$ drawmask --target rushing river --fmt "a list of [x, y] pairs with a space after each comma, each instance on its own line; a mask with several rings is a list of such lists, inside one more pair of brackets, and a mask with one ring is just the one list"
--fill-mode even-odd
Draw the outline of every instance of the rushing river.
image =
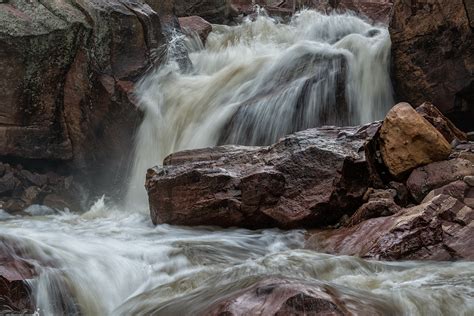
[[382, 118], [393, 102], [388, 70], [389, 66], [390, 39], [384, 27], [371, 25], [353, 16], [326, 16], [305, 10], [288, 24], [278, 24], [264, 15], [235, 27], [216, 26], [205, 47], [195, 39], [187, 39], [185, 45], [190, 53], [190, 65], [184, 66], [174, 61], [171, 47], [169, 62], [143, 81], [138, 94], [145, 112], [145, 120], [137, 137], [136, 156], [126, 207], [117, 207], [101, 199], [83, 215], [63, 212], [50, 215], [24, 218], [0, 216], [0, 244], [35, 265], [39, 276], [30, 282], [40, 315], [196, 315], [223, 295], [246, 287], [267, 276], [280, 276], [321, 283], [342, 292], [349, 292], [362, 302], [377, 306], [383, 315], [474, 315], [474, 264], [466, 262], [398, 262], [394, 263], [367, 261], [352, 257], [327, 255], [304, 250], [305, 231], [287, 231], [173, 227], [167, 225], [153, 226], [147, 213], [143, 183], [145, 169], [160, 162], [166, 155], [177, 150], [228, 143], [267, 144], [288, 133], [321, 124], [356, 124]]

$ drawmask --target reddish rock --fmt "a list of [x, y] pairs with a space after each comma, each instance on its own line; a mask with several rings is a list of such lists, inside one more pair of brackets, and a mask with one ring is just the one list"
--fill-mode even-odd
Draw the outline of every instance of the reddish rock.
[[466, 141], [467, 137], [465, 133], [461, 131], [432, 104], [425, 102], [415, 110], [435, 127], [445, 138], [449, 143], [456, 139], [460, 141]]
[[180, 24], [181, 28], [186, 34], [191, 35], [197, 34], [203, 43], [205, 43], [207, 38], [209, 34], [212, 30], [212, 25], [208, 22], [200, 17], [196, 16], [191, 16], [189, 17], [182, 17], [178, 19]]
[[412, 172], [407, 181], [407, 186], [412, 196], [416, 201], [421, 202], [430, 191], [448, 184], [457, 180], [462, 180], [465, 176], [474, 175], [474, 164], [470, 161], [458, 158], [450, 160], [433, 163], [416, 169]]
[[368, 193], [366, 193], [367, 197], [367, 202], [362, 205], [352, 216], [348, 222], [346, 226], [353, 226], [362, 222], [368, 219], [373, 218], [393, 215], [400, 211], [402, 208], [395, 203], [394, 198], [397, 194], [394, 190], [377, 190], [369, 189]]
[[31, 289], [26, 281], [35, 277], [36, 274], [33, 267], [25, 261], [17, 258], [11, 253], [11, 249], [5, 244], [3, 240], [0, 240], [0, 309], [2, 313], [10, 313], [14, 314], [21, 313], [33, 313], [34, 309], [34, 302], [31, 293]]
[[419, 166], [434, 162], [443, 160], [448, 158], [452, 149], [450, 145], [439, 131], [420, 115], [407, 103], [399, 103], [390, 110], [383, 122], [380, 132], [380, 150], [385, 164], [393, 176], [399, 177]]
[[18, 159], [33, 160], [38, 166], [54, 161], [55, 168], [66, 168], [82, 175], [83, 182], [92, 185], [98, 195], [106, 188], [111, 188], [122, 180], [116, 171], [128, 167], [128, 152], [124, 153], [123, 148], [130, 148], [141, 116], [130, 96], [133, 85], [156, 61], [151, 58], [161, 54], [151, 54], [165, 44], [159, 16], [142, 0], [67, 1], [34, 1], [12, 0], [0, 5], [0, 70], [3, 74], [0, 78], [0, 160]]
[[249, 315], [279, 316], [288, 315], [300, 316], [307, 315], [341, 316], [346, 315], [382, 315], [382, 311], [377, 309], [376, 305], [371, 306], [369, 300], [362, 302], [359, 298], [347, 293], [341, 293], [328, 285], [321, 283], [279, 278], [274, 277], [262, 280], [251, 286], [239, 291], [228, 294], [223, 298], [216, 301], [204, 311], [200, 311], [197, 315], [207, 315], [212, 316], [224, 315], [228, 316]]
[[366, 258], [385, 260], [455, 260], [459, 259], [474, 260], [474, 240], [472, 236], [474, 232], [474, 210], [451, 196], [443, 195], [438, 195], [429, 202], [403, 210], [392, 216], [371, 219], [349, 228], [321, 231], [314, 233], [307, 243], [307, 247], [314, 250], [335, 254], [354, 255]]
[[474, 95], [473, 91], [474, 73], [474, 37], [466, 9], [473, 6], [464, 5], [470, 1], [457, 0], [441, 1], [413, 0], [409, 1], [401, 0], [395, 0], [389, 29], [392, 41], [393, 74], [395, 89], [400, 100], [406, 101], [417, 106], [427, 100], [434, 103], [459, 127], [464, 130], [472, 130], [474, 118]]
[[286, 228], [302, 226], [311, 227], [334, 224], [345, 214], [352, 214], [362, 203], [362, 198], [370, 184], [369, 168], [364, 156], [363, 147], [365, 140], [372, 137], [377, 128], [352, 128], [327, 128], [311, 129], [285, 137], [273, 146], [263, 147], [226, 146], [186, 151], [173, 154], [166, 158], [163, 167], [156, 167], [148, 171], [146, 185], [148, 193], [152, 220], [155, 224], [164, 223], [180, 225], [201, 225], [238, 226], [256, 228], [277, 226]]

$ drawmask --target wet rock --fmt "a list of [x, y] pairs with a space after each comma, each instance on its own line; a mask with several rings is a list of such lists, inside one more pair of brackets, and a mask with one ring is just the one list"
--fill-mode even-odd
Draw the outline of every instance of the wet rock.
[[407, 103], [399, 103], [390, 110], [383, 123], [380, 132], [380, 149], [382, 156], [384, 162], [393, 176], [398, 177], [419, 166], [433, 162], [443, 160], [448, 158], [451, 152], [451, 146], [441, 134], [427, 121], [420, 115]]
[[[123, 148], [131, 148], [135, 131], [142, 117], [132, 98], [133, 85], [156, 61], [153, 56], [162, 56], [155, 52], [165, 44], [159, 17], [143, 0], [59, 1], [48, 0], [42, 1], [12, 0], [0, 7], [0, 70], [3, 74], [0, 79], [0, 159], [14, 159], [31, 160], [38, 164], [54, 162], [56, 168], [67, 168], [81, 175], [81, 179], [84, 183], [93, 185], [97, 191], [113, 187], [122, 181], [115, 170], [124, 169], [128, 164], [128, 152], [124, 153]], [[34, 181], [34, 185], [42, 186]]]
[[444, 137], [451, 144], [454, 140], [462, 141], [466, 141], [467, 137], [465, 133], [461, 131], [447, 118], [434, 106], [430, 103], [425, 102], [420, 106], [416, 108], [416, 111], [435, 127]]
[[449, 195], [439, 195], [424, 204], [405, 209], [392, 216], [371, 219], [349, 228], [316, 232], [307, 242], [307, 247], [314, 250], [336, 254], [350, 255], [383, 260], [474, 260], [474, 241], [472, 237], [474, 230], [473, 222], [474, 218], [474, 210]]
[[27, 313], [32, 314], [34, 310], [34, 301], [31, 295], [31, 289], [26, 281], [33, 278], [35, 276], [35, 272], [32, 266], [28, 263], [11, 255], [9, 248], [0, 240], [0, 309], [1, 313], [10, 314]]
[[432, 190], [443, 186], [457, 180], [461, 180], [466, 176], [474, 175], [474, 164], [469, 161], [461, 159], [452, 159], [454, 160], [443, 161], [434, 163], [415, 169], [410, 175], [407, 181], [407, 186], [412, 196], [416, 201], [421, 202], [428, 193]]
[[175, 12], [178, 17], [191, 16], [199, 16], [208, 21], [212, 23], [223, 23], [227, 21], [231, 15], [232, 11], [230, 0], [174, 0]]
[[429, 192], [425, 197], [422, 202], [423, 203], [429, 202], [436, 196], [441, 194], [450, 196], [460, 201], [467, 205], [464, 201], [464, 199], [470, 189], [470, 187], [462, 180], [456, 181], [435, 189]]
[[399, 99], [418, 105], [427, 100], [434, 103], [444, 113], [461, 129], [468, 131], [473, 129], [474, 113], [474, 96], [473, 92], [474, 70], [473, 30], [470, 26], [465, 4], [470, 1], [456, 0], [449, 1], [403, 0], [395, 0], [389, 29], [392, 41], [393, 75], [395, 88]]
[[40, 195], [42, 191], [39, 187], [33, 186], [29, 187], [23, 192], [21, 199], [28, 205], [34, 204], [39, 202]]
[[181, 28], [186, 34], [191, 35], [197, 34], [203, 43], [205, 43], [207, 38], [209, 34], [212, 30], [212, 25], [208, 22], [200, 17], [196, 16], [191, 16], [189, 17], [182, 17], [178, 19], [180, 24]]
[[255, 228], [279, 226], [285, 228], [301, 226], [311, 227], [334, 224], [345, 214], [352, 214], [362, 203], [363, 196], [370, 184], [370, 175], [364, 152], [364, 142], [378, 129], [362, 128], [340, 128], [329, 127], [308, 130], [285, 137], [273, 146], [263, 147], [226, 146], [186, 151], [173, 154], [166, 158], [162, 167], [155, 167], [148, 171], [146, 185], [148, 193], [152, 220], [155, 224], [164, 223], [183, 225], [200, 225], [237, 226]]
[[10, 193], [16, 188], [19, 182], [19, 181], [14, 175], [11, 171], [0, 178], [0, 194], [2, 195]]
[[467, 177], [463, 177], [465, 178], [463, 179], [465, 183], [472, 187], [474, 187], [474, 176], [465, 176]]
[[375, 315], [381, 315], [382, 311], [369, 304], [363, 304], [358, 298], [346, 294], [342, 295], [327, 285], [319, 283], [273, 277], [260, 281], [255, 284], [244, 289], [227, 295], [223, 298], [216, 301], [207, 309], [198, 315], [225, 315], [229, 316], [246, 315], [319, 315], [334, 316], [366, 314]]
[[367, 202], [362, 205], [352, 216], [346, 225], [350, 227], [360, 223], [368, 219], [373, 218], [393, 215], [400, 211], [402, 208], [395, 203], [394, 198], [397, 194], [395, 190], [377, 190], [369, 189], [367, 195], [368, 195]]

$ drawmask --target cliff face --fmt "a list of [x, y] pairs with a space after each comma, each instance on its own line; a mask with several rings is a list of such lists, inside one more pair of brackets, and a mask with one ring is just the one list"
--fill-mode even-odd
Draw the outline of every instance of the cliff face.
[[472, 48], [474, 44], [473, 27], [472, 23], [474, 6], [473, 1], [455, 0], [451, 1], [405, 0], [395, 0], [390, 25], [390, 30], [392, 41], [393, 73], [394, 84], [399, 99], [410, 102], [416, 107], [426, 100], [434, 103], [460, 127], [466, 130], [474, 130], [474, 52]]
[[133, 134], [141, 119], [132, 95], [134, 83], [153, 65], [157, 62], [154, 58], [165, 45], [159, 15], [142, 0], [119, 0], [32, 1], [10, 0], [0, 4], [0, 116], [0, 158], [5, 161], [19, 161], [27, 165], [33, 160], [35, 164], [52, 163], [59, 168], [72, 169], [97, 188], [106, 183], [111, 184], [118, 183], [117, 170], [126, 168], [128, 152], [124, 152], [124, 148], [131, 148]]

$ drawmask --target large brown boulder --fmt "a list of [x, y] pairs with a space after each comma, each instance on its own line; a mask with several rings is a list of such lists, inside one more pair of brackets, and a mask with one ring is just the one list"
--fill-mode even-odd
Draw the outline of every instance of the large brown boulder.
[[336, 254], [354, 255], [366, 258], [385, 260], [455, 260], [459, 259], [474, 260], [474, 241], [472, 237], [474, 233], [474, 210], [453, 197], [446, 195], [438, 195], [426, 203], [403, 210], [392, 216], [375, 218], [363, 222], [353, 227], [322, 231], [314, 233], [307, 243], [307, 247], [313, 250]]
[[142, 0], [58, 0], [33, 1], [12, 0], [0, 4], [0, 109], [0, 159], [6, 161], [21, 159], [23, 163], [38, 166], [54, 166], [80, 173], [85, 181], [91, 180], [97, 190], [121, 182], [117, 170], [127, 168], [128, 152], [124, 153], [123, 148], [130, 148], [135, 130], [141, 118], [132, 96], [134, 83], [156, 62], [152, 57], [161, 54], [151, 54], [165, 43], [158, 14]]
[[162, 167], [156, 167], [148, 171], [146, 183], [149, 198], [152, 221], [156, 224], [165, 223], [181, 225], [200, 225], [237, 226], [255, 228], [279, 226], [286, 228], [299, 226], [312, 227], [336, 223], [341, 216], [353, 213], [362, 203], [362, 198], [370, 183], [369, 167], [365, 157], [363, 145], [377, 131], [379, 124], [375, 123], [360, 129], [328, 127], [308, 130], [285, 137], [273, 146], [265, 147], [226, 146], [186, 151], [173, 154], [166, 158]]
[[474, 130], [474, 95], [473, 91], [474, 75], [474, 38], [468, 15], [470, 11], [472, 20], [472, 1], [464, 0], [394, 0], [394, 6], [389, 30], [392, 38], [393, 76], [398, 98], [414, 105], [419, 105], [427, 100], [436, 104], [442, 112], [448, 115], [458, 127], [467, 130]]
[[385, 164], [393, 176], [398, 177], [419, 166], [438, 161], [448, 158], [451, 152], [451, 146], [446, 140], [441, 133], [419, 114], [407, 103], [399, 103], [390, 110], [383, 123], [380, 132], [380, 150]]

